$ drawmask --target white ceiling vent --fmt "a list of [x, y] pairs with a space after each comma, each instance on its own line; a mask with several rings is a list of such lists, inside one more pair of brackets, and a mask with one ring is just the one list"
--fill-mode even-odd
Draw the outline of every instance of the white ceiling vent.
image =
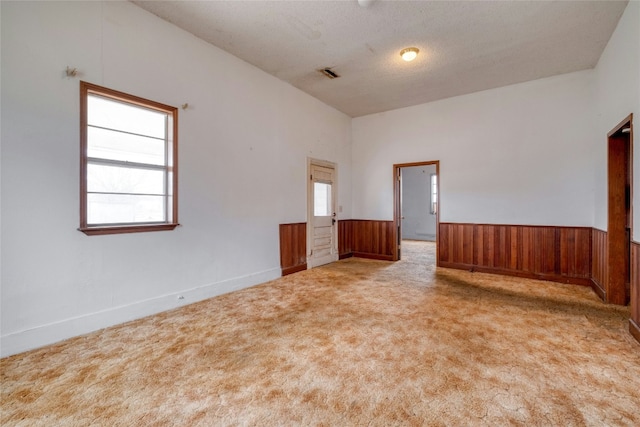
[[324, 68], [317, 71], [321, 72], [324, 75], [330, 79], [333, 79], [341, 77], [333, 71], [332, 72], [331, 68], [327, 67], [328, 68]]

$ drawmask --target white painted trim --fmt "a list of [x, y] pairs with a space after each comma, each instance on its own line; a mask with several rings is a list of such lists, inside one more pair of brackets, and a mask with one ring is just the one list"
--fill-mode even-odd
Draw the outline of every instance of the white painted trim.
[[168, 294], [142, 301], [63, 320], [13, 333], [0, 337], [0, 357], [5, 357], [54, 343], [101, 329], [162, 312], [224, 294], [249, 287], [281, 277], [281, 268], [274, 268], [263, 271], [185, 290], [181, 292]]

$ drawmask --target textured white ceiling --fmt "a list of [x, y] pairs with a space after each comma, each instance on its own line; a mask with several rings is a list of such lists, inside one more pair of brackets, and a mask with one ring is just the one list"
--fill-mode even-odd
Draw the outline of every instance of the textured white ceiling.
[[[328, 1], [307, 0], [289, 1], [133, 1], [139, 6], [279, 78], [353, 117], [419, 104], [449, 97], [594, 67], [626, 6], [627, 1], [375, 1], [368, 7], [361, 7], [356, 0]], [[421, 52], [415, 61], [407, 63], [400, 58], [399, 51], [408, 46], [418, 47]], [[330, 66], [341, 78], [330, 80], [316, 70]]]

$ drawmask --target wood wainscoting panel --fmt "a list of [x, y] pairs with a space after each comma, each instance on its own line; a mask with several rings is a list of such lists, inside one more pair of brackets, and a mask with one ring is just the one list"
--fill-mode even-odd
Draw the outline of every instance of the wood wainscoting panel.
[[307, 230], [306, 223], [293, 223], [289, 224], [279, 224], [280, 244], [280, 257], [282, 273], [283, 276], [307, 269], [306, 259], [307, 243]]
[[371, 220], [351, 220], [352, 234], [353, 238], [352, 243], [353, 256], [364, 258], [369, 258], [383, 260], [393, 260], [393, 246], [394, 242], [393, 225], [393, 221]]
[[579, 277], [587, 279], [591, 279], [592, 230], [587, 228], [563, 227], [560, 230], [560, 271], [562, 276]]
[[[384, 260], [392, 260], [393, 240], [393, 221], [361, 220], [348, 219], [338, 221], [338, 242], [339, 258], [341, 259], [353, 256], [364, 258]], [[294, 223], [292, 224], [280, 224], [280, 255], [282, 272], [282, 276], [307, 269], [306, 258], [306, 240], [307, 236], [306, 223]]]
[[608, 274], [607, 261], [608, 260], [607, 251], [608, 244], [607, 239], [607, 232], [594, 228], [592, 231], [592, 287], [601, 299], [605, 301], [605, 292]]
[[338, 223], [338, 244], [339, 258], [342, 259], [347, 258], [353, 256], [354, 235], [353, 230], [353, 220], [339, 220]]
[[591, 285], [591, 247], [592, 243], [591, 228], [578, 227], [536, 226], [452, 223], [440, 223], [438, 243], [439, 247], [439, 266], [446, 267], [496, 273], [585, 285]]
[[640, 243], [631, 241], [631, 272], [630, 295], [630, 302], [631, 316], [629, 324], [629, 331], [639, 343], [640, 341]]

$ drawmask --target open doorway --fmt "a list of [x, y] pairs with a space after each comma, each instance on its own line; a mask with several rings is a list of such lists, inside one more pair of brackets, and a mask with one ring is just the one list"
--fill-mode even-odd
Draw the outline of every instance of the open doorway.
[[411, 250], [413, 254], [420, 245], [431, 245], [432, 251], [435, 246], [435, 257], [437, 261], [437, 239], [439, 224], [440, 199], [439, 194], [439, 161], [427, 161], [414, 163], [394, 164], [394, 228], [395, 242], [393, 254], [393, 260], [402, 260], [403, 248], [403, 241], [411, 242]]
[[437, 194], [437, 181], [436, 164], [408, 167], [401, 168], [401, 215], [400, 219], [401, 225], [402, 240], [435, 242], [436, 232]]
[[608, 275], [605, 288], [605, 301], [614, 304], [624, 305], [629, 301], [630, 271], [632, 220], [632, 169], [632, 114], [617, 125], [608, 135], [608, 218], [607, 241], [607, 267]]

